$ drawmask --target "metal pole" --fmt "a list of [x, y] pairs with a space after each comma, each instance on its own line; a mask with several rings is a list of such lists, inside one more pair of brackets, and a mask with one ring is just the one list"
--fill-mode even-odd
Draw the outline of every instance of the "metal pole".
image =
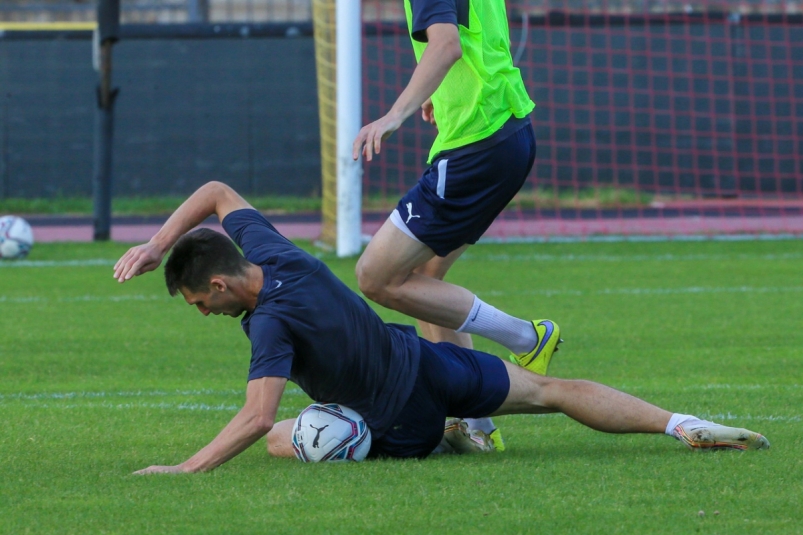
[[111, 53], [112, 41], [107, 41], [101, 44], [100, 53], [100, 84], [98, 90], [98, 107], [96, 111], [94, 162], [93, 191], [93, 207], [94, 241], [106, 241], [110, 239], [111, 216], [112, 162], [113, 136], [113, 109], [117, 90], [111, 90]]
[[98, 60], [99, 82], [97, 90], [97, 104], [95, 126], [93, 189], [93, 221], [95, 241], [105, 241], [110, 240], [112, 184], [113, 114], [115, 100], [119, 90], [112, 88], [112, 46], [118, 40], [120, 0], [98, 0]]
[[8, 147], [9, 121], [8, 102], [11, 97], [11, 94], [5, 95], [0, 94], [0, 98], [3, 100], [2, 113], [0, 116], [0, 123], [3, 123], [0, 127], [0, 198], [5, 198], [9, 196], [8, 179]]

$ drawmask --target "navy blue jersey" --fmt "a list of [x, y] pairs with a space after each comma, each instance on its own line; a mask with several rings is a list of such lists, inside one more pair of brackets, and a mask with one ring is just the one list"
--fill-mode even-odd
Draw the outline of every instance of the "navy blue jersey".
[[315, 402], [338, 403], [350, 407], [363, 416], [374, 434], [380, 436], [392, 423], [408, 399], [417, 376], [420, 348], [414, 327], [385, 324], [367, 304], [335, 276], [324, 263], [298, 248], [284, 237], [256, 210], [244, 209], [229, 213], [222, 222], [227, 233], [242, 248], [246, 260], [263, 268], [264, 280], [255, 309], [242, 318], [242, 326], [253, 347], [248, 380], [271, 376], [284, 377], [296, 382]]

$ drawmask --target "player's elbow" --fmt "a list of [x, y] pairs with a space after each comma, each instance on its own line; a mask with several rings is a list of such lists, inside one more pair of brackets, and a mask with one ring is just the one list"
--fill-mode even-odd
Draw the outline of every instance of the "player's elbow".
[[443, 54], [448, 60], [452, 65], [462, 58], [463, 53], [459, 38], [451, 39], [443, 43]]
[[452, 65], [462, 57], [463, 53], [460, 41], [460, 35], [457, 26], [446, 23], [434, 24], [427, 29], [427, 34], [428, 42], [427, 49], [436, 52], [437, 56]]
[[268, 434], [272, 430], [274, 426], [274, 422], [272, 418], [261, 416], [257, 416], [251, 421], [254, 435], [264, 436]]
[[202, 188], [215, 195], [219, 197], [235, 191], [231, 187], [224, 183], [219, 181], [210, 181], [205, 184]]
[[270, 432], [274, 425], [274, 419], [261, 411], [257, 410], [250, 410], [246, 407], [244, 411], [244, 426], [247, 430], [247, 434], [257, 436], [263, 436]]
[[[462, 47], [460, 41], [458, 32], [454, 31], [438, 36], [440, 37], [437, 41], [438, 56], [440, 57], [451, 66], [458, 61], [462, 57], [463, 53]], [[433, 42], [430, 42], [430, 46], [432, 46]]]

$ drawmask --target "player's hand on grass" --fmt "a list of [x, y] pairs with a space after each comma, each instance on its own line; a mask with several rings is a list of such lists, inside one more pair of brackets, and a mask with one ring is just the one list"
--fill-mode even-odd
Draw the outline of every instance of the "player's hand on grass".
[[429, 98], [421, 105], [422, 115], [422, 119], [427, 122], [437, 127], [435, 116], [434, 109], [431, 98]]
[[137, 475], [143, 475], [161, 473], [183, 473], [188, 472], [181, 465], [169, 466], [163, 466], [155, 465], [144, 469], [136, 471], [132, 474]]
[[391, 114], [389, 114], [363, 127], [360, 131], [353, 144], [353, 159], [357, 160], [361, 152], [367, 161], [371, 161], [374, 153], [380, 154], [382, 141], [387, 138], [400, 127], [402, 121]]
[[154, 270], [159, 267], [164, 256], [164, 252], [160, 247], [150, 242], [145, 244], [133, 247], [126, 252], [117, 262], [114, 267], [114, 277], [121, 283], [135, 276]]

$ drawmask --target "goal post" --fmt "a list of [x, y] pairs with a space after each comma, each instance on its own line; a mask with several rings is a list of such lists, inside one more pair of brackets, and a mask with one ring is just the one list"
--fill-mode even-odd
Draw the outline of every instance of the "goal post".
[[361, 251], [361, 225], [362, 169], [361, 160], [354, 161], [351, 156], [352, 143], [360, 130], [362, 118], [361, 64], [361, 13], [360, 2], [352, 0], [313, 0], [313, 13], [321, 143], [322, 193], [322, 231], [320, 241], [335, 249], [338, 256], [353, 256]]

